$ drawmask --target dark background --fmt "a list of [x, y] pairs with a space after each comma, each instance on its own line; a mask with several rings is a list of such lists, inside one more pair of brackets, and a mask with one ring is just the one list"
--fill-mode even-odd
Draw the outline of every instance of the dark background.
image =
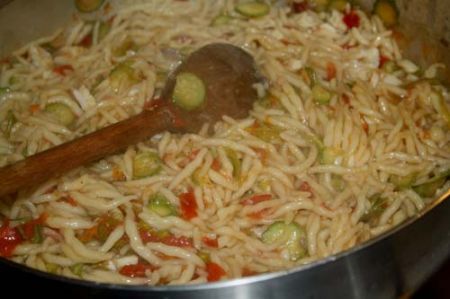
[[432, 299], [436, 298], [439, 299], [450, 298], [450, 259], [448, 259], [446, 263], [442, 266], [440, 270], [431, 277], [412, 297], [412, 299], [417, 299], [428, 298]]

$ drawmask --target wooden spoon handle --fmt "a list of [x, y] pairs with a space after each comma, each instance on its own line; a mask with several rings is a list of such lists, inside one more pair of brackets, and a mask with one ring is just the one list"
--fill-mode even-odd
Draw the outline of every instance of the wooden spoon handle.
[[42, 152], [18, 162], [0, 169], [0, 196], [6, 195], [22, 189], [32, 187], [44, 182], [49, 179], [63, 174], [75, 168], [98, 160], [106, 156], [114, 154], [135, 143], [170, 128], [172, 118], [168, 110], [164, 109], [158, 109], [151, 111], [145, 110], [141, 113], [126, 120], [109, 126], [70, 142], [63, 144]]

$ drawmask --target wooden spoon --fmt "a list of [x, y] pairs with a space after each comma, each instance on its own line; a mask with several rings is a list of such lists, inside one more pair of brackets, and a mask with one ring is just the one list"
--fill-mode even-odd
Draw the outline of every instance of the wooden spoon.
[[[154, 105], [135, 116], [69, 142], [42, 152], [18, 162], [0, 169], [0, 196], [10, 194], [25, 188], [29, 188], [44, 182], [49, 179], [63, 174], [77, 167], [96, 161], [109, 155], [115, 154], [129, 146], [150, 137], [155, 134], [166, 130], [174, 132], [196, 132], [205, 123], [213, 123], [221, 119], [224, 114], [234, 118], [241, 118], [247, 116], [257, 95], [253, 85], [260, 82], [253, 58], [246, 51], [229, 44], [217, 43], [207, 45], [194, 52], [170, 75], [162, 92], [161, 100], [154, 101]], [[206, 91], [204, 104], [199, 108], [188, 112], [176, 106], [172, 100], [172, 93], [174, 88], [176, 75], [181, 72], [191, 72], [203, 81]]]

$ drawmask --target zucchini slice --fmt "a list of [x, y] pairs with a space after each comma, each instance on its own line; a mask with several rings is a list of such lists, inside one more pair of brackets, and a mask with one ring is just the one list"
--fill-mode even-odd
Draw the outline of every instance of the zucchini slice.
[[160, 171], [162, 167], [161, 165], [161, 161], [159, 157], [156, 153], [150, 152], [143, 152], [136, 155], [133, 160], [133, 177], [138, 179], [150, 176], [155, 175]]
[[203, 82], [199, 77], [192, 73], [185, 72], [177, 75], [175, 85], [173, 92], [173, 101], [176, 105], [184, 110], [189, 111], [193, 110], [201, 106], [205, 99], [206, 90], [205, 86]]
[[65, 126], [68, 126], [72, 124], [75, 120], [75, 116], [71, 109], [66, 105], [62, 103], [56, 102], [55, 103], [51, 103], [46, 105], [45, 110], [48, 114], [52, 115], [57, 121]]
[[75, 0], [75, 5], [78, 10], [83, 13], [89, 13], [95, 11], [101, 7], [104, 2], [104, 0]]
[[255, 2], [247, 2], [238, 4], [235, 9], [239, 13], [247, 17], [251, 17], [253, 18], [257, 17], [261, 17], [268, 14], [270, 10], [270, 6], [267, 4], [262, 2], [258, 2], [254, 1]]
[[376, 15], [378, 15], [385, 25], [385, 26], [389, 27], [393, 26], [397, 23], [398, 19], [398, 10], [397, 8], [394, 0], [379, 0], [375, 3], [373, 11]]

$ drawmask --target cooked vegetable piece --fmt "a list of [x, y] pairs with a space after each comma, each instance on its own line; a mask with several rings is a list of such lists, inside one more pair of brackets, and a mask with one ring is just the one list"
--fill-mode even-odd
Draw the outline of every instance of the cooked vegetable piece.
[[230, 148], [226, 148], [225, 152], [233, 167], [233, 176], [234, 178], [238, 178], [240, 176], [241, 170], [241, 161], [238, 157], [237, 152]]
[[306, 67], [302, 69], [301, 72], [302, 77], [309, 86], [312, 87], [316, 84], [317, 80], [317, 77], [315, 71], [310, 67]]
[[207, 278], [208, 282], [212, 282], [220, 280], [221, 277], [226, 275], [226, 273], [224, 269], [219, 265], [213, 262], [210, 262], [206, 263]]
[[319, 137], [312, 133], [311, 134], [305, 133], [302, 134], [306, 141], [312, 144], [317, 148], [320, 153], [325, 147], [322, 141]]
[[332, 174], [331, 180], [331, 184], [334, 189], [335, 190], [339, 192], [343, 191], [344, 190], [346, 186], [346, 181], [341, 177], [343, 176]]
[[360, 21], [361, 21], [359, 16], [356, 12], [352, 10], [352, 11], [345, 13], [343, 18], [342, 20], [347, 27], [348, 29], [357, 28], [360, 26]]
[[62, 65], [58, 65], [54, 67], [52, 71], [57, 74], [61, 76], [67, 76], [69, 73], [74, 71], [74, 68], [69, 64], [64, 64]]
[[46, 263], [45, 266], [47, 271], [54, 274], [57, 274], [60, 268], [60, 266], [56, 264], [52, 263]]
[[137, 263], [139, 264], [124, 265], [119, 271], [120, 274], [126, 276], [134, 278], [135, 277], [146, 277], [146, 272], [148, 271], [152, 271], [156, 268], [152, 266], [152, 265], [144, 263]]
[[118, 65], [112, 70], [109, 76], [109, 81], [112, 88], [114, 92], [118, 92], [122, 90], [126, 90], [133, 85], [138, 83], [139, 80], [132, 66], [130, 66], [130, 62], [126, 62]]
[[133, 160], [133, 178], [142, 178], [154, 175], [158, 173], [161, 169], [161, 161], [157, 153], [150, 152], [143, 152], [136, 155]]
[[173, 92], [173, 100], [175, 104], [186, 111], [190, 111], [200, 107], [204, 103], [205, 99], [206, 89], [204, 84], [202, 80], [194, 74], [185, 72], [177, 75], [175, 85]]
[[208, 183], [209, 182], [209, 178], [205, 175], [201, 175], [201, 169], [196, 169], [191, 176], [192, 181], [195, 185], [200, 186], [202, 186]]
[[69, 268], [73, 274], [78, 275], [76, 276], [82, 277], [83, 272], [84, 268], [84, 264], [80, 263], [76, 263], [78, 264], [75, 264], [69, 267]]
[[390, 27], [396, 24], [398, 20], [398, 10], [397, 8], [394, 0], [379, 0], [374, 4], [374, 8], [373, 11], [376, 15], [380, 17], [380, 18], [387, 27]]
[[415, 173], [411, 173], [405, 176], [392, 175], [389, 179], [390, 182], [395, 185], [398, 190], [402, 190], [405, 189], [410, 188], [416, 179], [417, 175], [417, 173], [413, 172]]
[[4, 133], [6, 137], [9, 137], [11, 133], [12, 128], [17, 121], [17, 120], [12, 110], [9, 110], [6, 115], [4, 122]]
[[137, 46], [134, 42], [134, 41], [129, 38], [127, 38], [117, 47], [112, 50], [113, 55], [118, 56], [120, 57], [126, 55], [129, 50], [136, 49], [137, 47]]
[[268, 125], [264, 123], [260, 124], [258, 124], [255, 126], [249, 128], [248, 131], [253, 135], [266, 142], [272, 143], [272, 142], [281, 140], [280, 139], [280, 134], [282, 130], [282, 129], [276, 126], [272, 125]]
[[4, 95], [5, 95], [5, 94], [10, 92], [10, 88], [8, 87], [0, 87], [0, 97]]
[[89, 48], [92, 46], [93, 40], [93, 35], [91, 31], [90, 33], [85, 36], [78, 44], [78, 45], [82, 47]]
[[154, 195], [150, 198], [150, 199], [147, 206], [151, 211], [157, 214], [162, 217], [173, 215], [177, 214], [175, 207], [168, 201], [166, 197], [159, 193], [158, 193]]
[[182, 217], [187, 220], [197, 217], [197, 204], [194, 192], [193, 190], [189, 190], [188, 192], [183, 193], [179, 195], [181, 212], [182, 212]]
[[436, 194], [437, 190], [443, 186], [447, 179], [450, 175], [450, 170], [447, 170], [437, 175], [428, 181], [424, 183], [419, 185], [413, 186], [413, 190], [422, 197], [432, 197]]
[[213, 239], [208, 237], [203, 237], [202, 240], [204, 244], [210, 247], [217, 248], [218, 248], [219, 244], [218, 246], [218, 240], [217, 238]]
[[3, 224], [0, 228], [0, 257], [11, 257], [16, 247], [23, 242], [22, 238], [18, 230], [9, 226], [9, 221], [4, 219]]
[[393, 61], [391, 60], [389, 60], [385, 62], [382, 67], [383, 70], [388, 73], [392, 73], [396, 71], [398, 68], [397, 64]]
[[323, 11], [328, 7], [329, 3], [330, 0], [308, 0], [308, 3], [312, 6], [314, 10], [318, 12]]
[[267, 244], [271, 244], [282, 241], [283, 240], [287, 241], [286, 226], [287, 226], [284, 222], [280, 221], [278, 221], [273, 223], [265, 230], [261, 236], [261, 240], [265, 243]]
[[50, 103], [45, 106], [45, 111], [49, 114], [53, 116], [58, 122], [65, 126], [70, 126], [75, 120], [75, 115], [72, 111], [68, 106], [64, 104], [59, 102], [54, 102], [56, 103]]
[[109, 32], [111, 28], [111, 27], [107, 22], [103, 22], [101, 21], [98, 28], [98, 41], [100, 41], [104, 39]]
[[388, 198], [380, 196], [382, 195], [380, 194], [375, 194], [369, 198], [369, 202], [371, 203], [371, 206], [361, 218], [361, 221], [364, 222], [368, 223], [372, 223], [378, 219], [388, 206]]
[[261, 17], [268, 14], [270, 10], [270, 6], [268, 4], [261, 2], [251, 1], [253, 2], [247, 2], [241, 3], [236, 6], [236, 11], [242, 15], [246, 16], [247, 17]]
[[85, 13], [89, 13], [94, 11], [100, 8], [104, 1], [105, 0], [75, 0], [75, 5], [77, 9], [81, 12]]
[[433, 106], [439, 114], [443, 117], [446, 122], [448, 127], [450, 128], [450, 111], [447, 105], [443, 96], [439, 91], [433, 90], [430, 94], [430, 99]]
[[202, 258], [202, 261], [206, 263], [210, 262], [210, 256], [207, 252], [201, 251], [200, 250], [197, 254], [197, 255], [201, 260]]
[[309, 9], [309, 5], [308, 1], [304, 0], [306, 1], [296, 2], [292, 2], [291, 7], [292, 11], [295, 13], [301, 13]]
[[219, 15], [213, 19], [211, 25], [215, 27], [218, 26], [220, 26], [228, 24], [232, 19], [233, 18], [228, 15], [223, 14]]
[[339, 149], [332, 147], [324, 147], [319, 153], [319, 160], [321, 164], [326, 165], [335, 164], [337, 159], [342, 153], [343, 152]]
[[26, 223], [22, 225], [17, 227], [19, 232], [24, 240], [29, 241], [32, 243], [40, 244], [43, 240], [42, 231], [42, 224], [36, 222], [32, 220], [32, 221]]
[[346, 7], [349, 2], [350, 1], [344, 0], [331, 0], [331, 1], [328, 7], [332, 10], [333, 9], [340, 11], [344, 11]]
[[305, 234], [304, 230], [297, 224], [293, 222], [288, 224], [281, 221], [278, 221], [271, 224], [263, 233], [261, 237], [262, 241], [267, 244], [281, 243], [285, 245], [287, 249], [289, 254], [289, 258], [294, 261], [302, 257], [306, 254], [306, 250], [302, 247], [301, 240], [304, 238]]
[[169, 234], [171, 233], [167, 231], [167, 233], [168, 235], [164, 237], [160, 237], [160, 242], [161, 242], [167, 245], [172, 246], [188, 248], [192, 248], [193, 247], [193, 243], [192, 239], [187, 237], [183, 236], [176, 237], [176, 236]]
[[330, 101], [332, 97], [332, 93], [320, 84], [315, 84], [312, 89], [312, 95], [315, 102], [319, 104], [324, 105], [329, 104]]
[[286, 233], [289, 235], [288, 240], [286, 244], [289, 254], [290, 260], [295, 261], [305, 256], [306, 255], [306, 251], [304, 247], [302, 246], [301, 241], [305, 236], [305, 231], [296, 223], [292, 222], [286, 226]]
[[105, 242], [113, 230], [117, 228], [121, 223], [121, 221], [115, 218], [112, 215], [108, 214], [104, 214], [106, 215], [101, 216], [97, 226], [96, 229], [96, 233], [95, 237], [98, 241], [103, 242]]
[[441, 186], [445, 183], [446, 179], [444, 178], [439, 178], [439, 179], [413, 187], [413, 190], [422, 197], [432, 197]]

